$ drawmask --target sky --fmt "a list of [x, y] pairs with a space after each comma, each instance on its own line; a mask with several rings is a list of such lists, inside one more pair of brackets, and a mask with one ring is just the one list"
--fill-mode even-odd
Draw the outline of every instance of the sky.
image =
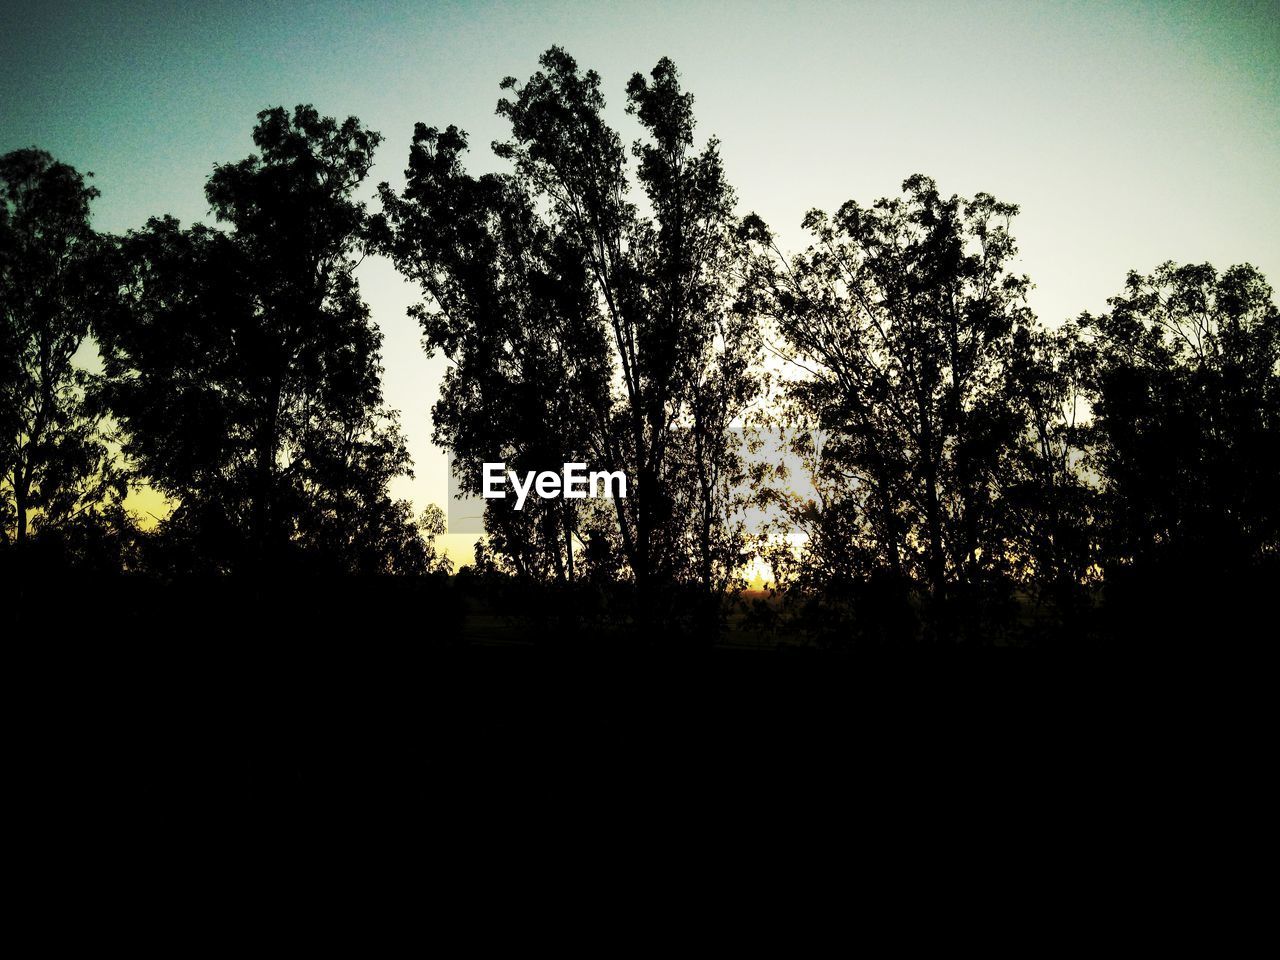
[[[1141, 2], [672, 2], [229, 2], [0, 2], [0, 152], [35, 145], [96, 178], [95, 227], [114, 233], [138, 227], [155, 214], [210, 221], [202, 187], [214, 165], [248, 156], [257, 111], [308, 102], [330, 117], [354, 115], [385, 136], [370, 181], [400, 184], [414, 122], [456, 124], [471, 134], [473, 171], [504, 169], [487, 146], [507, 133], [494, 110], [503, 76], [529, 77], [541, 52], [555, 43], [601, 74], [612, 120], [629, 142], [638, 132], [623, 108], [626, 80], [670, 55], [693, 95], [700, 136], [716, 136], [742, 212], [759, 212], [790, 249], [802, 247], [804, 211], [896, 194], [907, 175], [926, 172], [946, 194], [988, 192], [1022, 207], [1013, 229], [1020, 251], [1017, 268], [1032, 278], [1031, 306], [1047, 324], [1105, 306], [1131, 268], [1146, 272], [1163, 261], [1254, 264], [1280, 284], [1280, 2]], [[446, 498], [446, 457], [430, 443], [430, 417], [445, 361], [427, 357], [405, 308], [419, 297], [383, 259], [369, 258], [360, 267], [362, 290], [383, 333], [386, 401], [400, 412], [417, 473], [394, 488], [421, 508]], [[444, 538], [453, 556], [466, 560], [473, 535]]]

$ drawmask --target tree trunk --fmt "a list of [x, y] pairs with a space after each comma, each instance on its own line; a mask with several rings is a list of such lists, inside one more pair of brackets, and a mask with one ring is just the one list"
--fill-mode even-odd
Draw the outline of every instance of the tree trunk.
[[15, 482], [14, 486], [16, 514], [16, 544], [18, 548], [22, 548], [28, 539], [28, 506], [27, 485], [25, 481], [18, 483], [15, 471]]

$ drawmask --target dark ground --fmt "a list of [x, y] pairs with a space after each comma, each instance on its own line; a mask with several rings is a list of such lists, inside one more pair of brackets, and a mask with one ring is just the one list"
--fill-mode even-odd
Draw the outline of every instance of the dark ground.
[[161, 589], [142, 583], [64, 583], [26, 590], [6, 651], [12, 742], [34, 771], [23, 783], [71, 829], [120, 831], [263, 830], [301, 842], [328, 824], [358, 822], [374, 833], [406, 817], [428, 832], [481, 821], [535, 827], [549, 811], [574, 820], [627, 810], [769, 820], [778, 810], [896, 795], [904, 782], [931, 784], [902, 798], [907, 804], [947, 805], [975, 779], [1008, 784], [998, 802], [1021, 809], [1047, 792], [1076, 795], [1081, 770], [1117, 783], [1193, 760], [1240, 765], [1244, 735], [1264, 728], [1268, 700], [1250, 692], [1270, 674], [1197, 656], [1154, 658], [1103, 651], [922, 649], [839, 652], [791, 644], [682, 645], [633, 633], [628, 643], [549, 642], [546, 634], [467, 604], [451, 604], [447, 583], [383, 582], [262, 591], [222, 580]]

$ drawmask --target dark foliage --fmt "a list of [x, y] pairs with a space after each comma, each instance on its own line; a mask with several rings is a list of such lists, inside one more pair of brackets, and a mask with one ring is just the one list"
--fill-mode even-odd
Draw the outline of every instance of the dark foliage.
[[285, 568], [324, 573], [425, 572], [432, 558], [406, 503], [391, 500], [387, 484], [410, 468], [395, 414], [382, 404], [380, 337], [352, 275], [365, 240], [366, 212], [353, 195], [366, 176], [380, 137], [350, 118], [340, 124], [308, 107], [259, 113], [253, 139], [261, 154], [216, 168], [205, 189], [213, 211], [226, 230], [197, 225], [186, 230], [171, 218], [154, 219], [118, 243], [120, 295], [117, 307], [99, 326], [106, 376], [105, 401], [125, 430], [124, 452], [143, 479], [178, 503], [165, 525], [165, 567], [215, 573]]
[[128, 537], [128, 521], [118, 505], [124, 494], [124, 473], [112, 455], [103, 416], [89, 399], [95, 378], [75, 362], [105, 294], [102, 241], [90, 227], [90, 202], [99, 195], [76, 170], [39, 150], [26, 148], [0, 157], [0, 494], [0, 543], [23, 551], [32, 539], [45, 539], [44, 552], [81, 551], [84, 563], [97, 566], [103, 559], [98, 545], [116, 535]]
[[1251, 265], [1234, 266], [1221, 274], [1208, 264], [1179, 266], [1167, 262], [1148, 277], [1131, 272], [1124, 292], [1111, 300], [1109, 313], [1081, 317], [1081, 328], [1092, 336], [1091, 395], [1095, 406], [1088, 463], [1099, 479], [1103, 522], [1097, 563], [1102, 567], [1109, 610], [1119, 620], [1109, 632], [1142, 639], [1154, 647], [1186, 638], [1237, 640], [1250, 634], [1250, 622], [1266, 618], [1267, 591], [1280, 569], [1280, 320], [1271, 288]]
[[[691, 96], [681, 90], [675, 67], [668, 59], [628, 83], [628, 106], [649, 137], [631, 150], [639, 165], [632, 179], [622, 138], [604, 121], [600, 77], [553, 47], [528, 83], [502, 82], [513, 95], [498, 104], [513, 136], [494, 150], [514, 165], [515, 173], [471, 177], [460, 164], [467, 138], [457, 129], [416, 128], [402, 195], [383, 184], [382, 246], [429, 299], [416, 309], [429, 351], [441, 350], [453, 363], [434, 413], [437, 441], [457, 454], [464, 490], [479, 493], [479, 463], [502, 460], [522, 471], [579, 462], [628, 474], [629, 497], [601, 506], [560, 501], [516, 512], [509, 500], [490, 500], [486, 511], [496, 559], [517, 575], [563, 583], [623, 579], [636, 583], [646, 617], [669, 605], [684, 584], [697, 584], [713, 612], [705, 625], [714, 632], [719, 602], [744, 558], [739, 489], [746, 473], [734, 426], [762, 393], [754, 316], [734, 309], [734, 280], [745, 258], [715, 140], [695, 153]], [[639, 189], [652, 214], [641, 215], [632, 188]]]
[[[1011, 227], [1018, 207], [985, 194], [948, 197], [925, 175], [906, 179], [902, 195], [805, 216], [812, 244], [787, 255], [757, 216], [739, 217], [715, 139], [696, 145], [692, 98], [669, 59], [626, 84], [626, 108], [643, 133], [629, 148], [605, 119], [601, 78], [553, 47], [527, 82], [502, 81], [510, 139], [494, 146], [506, 172], [468, 174], [464, 131], [416, 125], [401, 191], [381, 183], [376, 214], [359, 200], [381, 138], [352, 117], [340, 123], [307, 106], [259, 113], [252, 157], [215, 167], [205, 190], [216, 224], [184, 227], [165, 215], [118, 239], [93, 233], [86, 177], [35, 148], [0, 156], [0, 581], [14, 585], [19, 624], [32, 625], [74, 594], [79, 605], [63, 618], [89, 630], [110, 607], [121, 630], [182, 640], [188, 633], [359, 634], [377, 617], [407, 623], [429, 609], [431, 648], [536, 646], [584, 657], [620, 650], [855, 648], [1027, 644], [1150, 650], [1245, 640], [1266, 611], [1280, 562], [1280, 314], [1268, 283], [1253, 266], [1163, 265], [1147, 276], [1133, 272], [1107, 311], [1048, 328], [1031, 313]], [[483, 461], [525, 473], [576, 463], [627, 474], [629, 498], [490, 500], [475, 563], [451, 577], [431, 543], [445, 528], [438, 507], [416, 519], [388, 490], [411, 466], [395, 413], [382, 400], [381, 340], [353, 273], [367, 251], [388, 256], [424, 297], [413, 309], [427, 348], [451, 362], [432, 413], [436, 442], [452, 452], [464, 491], [479, 494]], [[760, 420], [789, 441], [802, 475], [751, 458], [750, 427]], [[140, 525], [122, 506], [129, 481], [167, 496], [174, 509], [159, 525]], [[746, 598], [742, 571], [753, 552], [772, 566], [776, 590]], [[749, 502], [771, 517], [753, 546], [745, 519]]]

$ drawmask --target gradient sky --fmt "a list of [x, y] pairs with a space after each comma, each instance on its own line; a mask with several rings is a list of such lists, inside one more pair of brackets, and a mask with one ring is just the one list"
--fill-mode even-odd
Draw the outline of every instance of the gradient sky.
[[[329, 116], [355, 115], [385, 136], [371, 180], [400, 183], [413, 123], [456, 124], [472, 134], [472, 169], [500, 169], [487, 144], [506, 133], [494, 110], [502, 76], [528, 77], [545, 48], [556, 43], [603, 76], [612, 118], [630, 140], [636, 128], [622, 108], [626, 79], [666, 55], [674, 58], [693, 94], [700, 134], [717, 136], [743, 212], [756, 210], [791, 248], [804, 243], [798, 224], [807, 208], [894, 194], [909, 173], [926, 172], [949, 194], [988, 191], [1023, 208], [1014, 226], [1022, 268], [1035, 282], [1031, 305], [1047, 323], [1104, 306], [1131, 268], [1147, 271], [1163, 260], [1253, 263], [1280, 284], [1280, 2], [899, 2], [793, 3], [421, 2], [0, 2], [0, 153], [33, 144], [96, 176], [98, 230], [123, 231], [165, 212], [188, 222], [208, 218], [202, 187], [213, 165], [247, 156], [255, 114], [264, 107], [309, 102]], [[401, 411], [418, 477], [396, 488], [420, 507], [445, 499], [445, 456], [430, 444], [430, 414], [444, 362], [426, 357], [404, 310], [417, 296], [384, 261], [371, 259], [361, 266], [362, 288], [385, 335], [386, 400]], [[447, 538], [453, 556], [466, 559], [473, 536]]]

